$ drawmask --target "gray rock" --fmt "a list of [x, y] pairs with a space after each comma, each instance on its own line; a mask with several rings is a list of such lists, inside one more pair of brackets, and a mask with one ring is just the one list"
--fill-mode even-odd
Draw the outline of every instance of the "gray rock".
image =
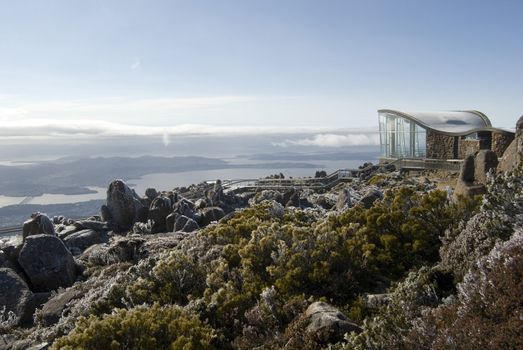
[[0, 268], [9, 268], [15, 270], [15, 266], [14, 265], [7, 255], [3, 250], [0, 250]]
[[166, 232], [173, 232], [176, 219], [179, 214], [175, 213], [170, 213], [166, 218]]
[[463, 161], [461, 168], [459, 179], [464, 182], [469, 183], [475, 182], [474, 181], [475, 169], [475, 160], [473, 155], [468, 155]]
[[108, 221], [109, 227], [116, 232], [128, 232], [136, 221], [137, 213], [143, 206], [134, 191], [133, 191], [121, 180], [115, 180], [108, 186], [106, 205], [102, 206], [102, 216], [104, 221]]
[[110, 230], [106, 222], [93, 220], [79, 220], [81, 221], [77, 221], [72, 225], [74, 226], [79, 230], [85, 230], [87, 229], [99, 231], [106, 231]]
[[519, 157], [520, 156], [517, 151], [517, 147], [518, 139], [514, 139], [507, 148], [504, 153], [496, 170], [500, 173], [502, 173], [511, 171], [517, 166]]
[[214, 221], [218, 221], [225, 216], [224, 210], [219, 207], [208, 207], [201, 210], [202, 218], [201, 216], [200, 222], [202, 226], [205, 226], [209, 224]]
[[283, 203], [285, 207], [300, 207], [300, 200], [299, 191], [294, 188], [292, 188], [288, 190], [283, 194]]
[[87, 229], [73, 233], [64, 239], [64, 242], [69, 249], [81, 252], [93, 245], [108, 242], [109, 238], [107, 232], [103, 231], [98, 231]]
[[265, 200], [273, 200], [283, 205], [284, 204], [283, 200], [283, 196], [279, 191], [273, 190], [264, 190], [257, 194], [249, 201], [251, 204], [257, 204], [262, 202]]
[[376, 201], [382, 199], [384, 194], [380, 191], [376, 189], [369, 189], [365, 194], [360, 200], [359, 202], [367, 209], [371, 208]]
[[79, 230], [76, 226], [72, 225], [68, 225], [70, 226], [66, 226], [59, 231], [58, 233], [58, 237], [62, 239], [64, 239], [73, 233], [78, 231]]
[[198, 209], [202, 209], [208, 206], [210, 201], [208, 199], [200, 198], [202, 199], [198, 199], [195, 203], [195, 207]]
[[74, 287], [68, 289], [64, 292], [50, 299], [42, 306], [40, 315], [42, 324], [47, 327], [57, 323], [61, 317], [68, 304], [77, 299], [81, 298], [85, 294]]
[[172, 205], [170, 199], [166, 197], [158, 197], [153, 200], [149, 209], [148, 217], [152, 224], [151, 232], [154, 233], [162, 232], [166, 232], [166, 217], [170, 214]]
[[12, 312], [14, 317], [11, 319], [13, 326], [18, 325], [27, 324], [32, 322], [32, 315], [35, 309], [35, 305], [33, 299], [33, 294], [29, 289], [25, 281], [12, 270], [8, 268], [0, 268], [0, 309], [5, 308], [4, 317], [7, 317], [8, 313]]
[[195, 204], [190, 201], [184, 198], [183, 198], [176, 203], [175, 202], [174, 208], [174, 212], [188, 217], [193, 218], [195, 211]]
[[186, 216], [177, 214], [176, 218], [173, 231], [175, 232], [178, 231], [182, 231], [185, 225], [190, 218]]
[[315, 302], [309, 306], [305, 312], [305, 316], [310, 318], [306, 331], [313, 334], [317, 339], [324, 343], [332, 343], [337, 342], [343, 339], [345, 333], [354, 332], [361, 332], [361, 328], [347, 319], [347, 317], [336, 308], [324, 302]]
[[184, 226], [182, 230], [184, 232], [185, 232], [189, 233], [197, 230], [200, 228], [196, 221], [192, 219], [189, 219]]
[[352, 206], [351, 195], [349, 190], [345, 188], [341, 191], [340, 192], [336, 205], [336, 209], [340, 211], [350, 207]]
[[158, 196], [158, 193], [156, 189], [154, 188], [147, 188], [145, 192], [145, 196], [150, 200], [152, 201], [153, 200]]
[[137, 237], [125, 237], [112, 242], [109, 244], [98, 244], [87, 249], [79, 258], [81, 261], [87, 261], [92, 264], [102, 266], [116, 263], [132, 261], [137, 261], [141, 258], [142, 252], [141, 248], [145, 241], [144, 239]]
[[191, 232], [195, 231], [195, 230], [199, 229], [199, 225], [192, 219], [182, 215], [179, 215], [175, 223], [174, 231]]
[[495, 171], [498, 164], [498, 160], [497, 156], [495, 152], [491, 150], [481, 150], [476, 154], [474, 164], [475, 162], [475, 167], [474, 178], [475, 182], [483, 184], [487, 184], [487, 173], [492, 169]]
[[18, 260], [21, 266], [31, 282], [34, 291], [41, 292], [45, 292], [55, 290], [61, 287], [66, 287], [71, 285], [75, 282], [76, 276], [76, 266], [73, 257], [63, 242], [58, 237], [49, 235], [42, 234], [28, 237], [20, 252]]

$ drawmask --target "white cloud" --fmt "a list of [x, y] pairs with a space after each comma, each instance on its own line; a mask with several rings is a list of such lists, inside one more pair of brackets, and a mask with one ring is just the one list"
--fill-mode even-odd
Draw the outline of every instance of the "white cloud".
[[182, 124], [168, 127], [162, 126], [154, 126], [134, 125], [96, 120], [88, 120], [84, 119], [72, 120], [40, 119], [16, 119], [3, 121], [0, 125], [0, 137], [6, 138], [35, 137], [75, 137], [116, 136], [120, 135], [139, 136], [160, 136], [166, 145], [170, 143], [170, 138], [174, 136], [188, 136], [211, 135], [223, 136], [273, 134], [311, 134], [319, 132], [327, 132], [329, 129], [309, 127], [265, 127], [243, 126], [217, 126], [202, 124]]
[[332, 147], [359, 146], [358, 145], [379, 145], [379, 135], [375, 130], [374, 132], [339, 134], [328, 133], [324, 134], [317, 134], [310, 138], [294, 140], [287, 140], [284, 142], [273, 143], [274, 146], [286, 147], [290, 145], [307, 146]]
[[139, 69], [141, 65], [141, 61], [140, 58], [135, 58], [132, 63], [130, 67], [132, 69], [130, 70], [135, 70]]

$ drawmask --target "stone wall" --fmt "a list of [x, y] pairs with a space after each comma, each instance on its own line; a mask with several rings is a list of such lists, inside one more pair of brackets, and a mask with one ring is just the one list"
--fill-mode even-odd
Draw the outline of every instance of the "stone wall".
[[469, 155], [473, 155], [480, 150], [480, 141], [478, 140], [466, 139], [460, 139], [459, 142], [459, 157], [460, 159], [464, 159]]
[[513, 140], [514, 140], [514, 136], [513, 134], [503, 133], [499, 133], [493, 132], [492, 135], [492, 149], [500, 159], [502, 157], [505, 151]]
[[427, 130], [427, 140], [426, 138], [427, 146], [427, 158], [432, 159], [454, 159], [454, 137], [445, 135], [429, 130]]

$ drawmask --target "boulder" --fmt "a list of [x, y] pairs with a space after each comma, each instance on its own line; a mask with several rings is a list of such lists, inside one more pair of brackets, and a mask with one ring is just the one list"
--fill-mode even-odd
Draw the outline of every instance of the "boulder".
[[81, 261], [87, 261], [92, 264], [103, 266], [121, 262], [136, 261], [140, 259], [142, 253], [141, 248], [145, 241], [145, 240], [139, 237], [125, 237], [112, 242], [109, 244], [101, 244], [95, 245], [87, 249], [79, 258]]
[[339, 211], [343, 210], [352, 206], [351, 195], [349, 189], [344, 188], [346, 189], [341, 190], [336, 204], [336, 209]]
[[211, 205], [211, 201], [207, 198], [199, 198], [195, 203], [195, 207], [198, 209], [202, 209], [210, 205]]
[[251, 205], [260, 203], [264, 201], [265, 200], [273, 200], [283, 205], [284, 204], [283, 200], [283, 196], [279, 191], [273, 190], [262, 190], [261, 192], [256, 194], [250, 201]]
[[475, 171], [475, 160], [473, 155], [468, 155], [463, 161], [460, 172], [459, 179], [460, 180], [467, 183], [471, 183], [474, 181]]
[[166, 197], [156, 197], [152, 202], [149, 211], [148, 217], [152, 224], [151, 233], [166, 232], [166, 217], [170, 214], [172, 205], [170, 199]]
[[23, 229], [22, 227], [23, 233], [23, 239], [25, 242], [26, 237], [33, 235], [39, 234], [39, 230], [38, 225], [35, 220], [32, 218], [23, 223]]
[[190, 201], [184, 198], [182, 198], [182, 199], [175, 203], [173, 207], [175, 213], [177, 213], [181, 215], [186, 216], [190, 218], [193, 218], [195, 211], [195, 204]]
[[300, 207], [300, 200], [299, 191], [294, 188], [292, 188], [288, 190], [283, 194], [283, 203], [285, 207]]
[[516, 124], [516, 131], [515, 138], [508, 147], [505, 151], [498, 167], [498, 172], [508, 172], [512, 171], [517, 168], [521, 164], [522, 160], [523, 150], [523, 116], [519, 118]]
[[175, 220], [176, 222], [177, 216], [180, 214], [174, 213], [170, 213], [166, 218], [166, 232], [173, 232], [174, 230]]
[[221, 180], [219, 178], [215, 183], [212, 190], [207, 193], [207, 197], [210, 201], [212, 206], [213, 205], [217, 205], [220, 201], [221, 202], [224, 196], [224, 194]]
[[106, 231], [110, 230], [106, 222], [94, 220], [79, 220], [81, 221], [77, 221], [72, 225], [78, 229], [76, 230], [85, 230], [87, 229], [99, 231]]
[[[472, 198], [477, 195], [480, 195], [486, 193], [486, 188], [483, 184], [479, 183], [474, 183], [475, 179], [476, 171], [476, 158], [472, 155], [468, 155], [464, 160], [462, 164], [460, 174], [458, 179], [456, 185], [454, 193], [454, 198], [456, 199], [461, 196], [468, 198]], [[480, 172], [479, 168], [477, 172]], [[486, 180], [486, 174], [485, 177]]]
[[184, 226], [181, 231], [189, 233], [199, 229], [200, 228], [196, 221], [192, 219], [189, 219]]
[[147, 223], [147, 222], [149, 215], [149, 207], [147, 206], [141, 206], [143, 207], [139, 207], [136, 214], [136, 222]]
[[126, 232], [130, 230], [135, 222], [138, 212], [143, 206], [135, 192], [130, 189], [122, 180], [115, 180], [108, 186], [106, 204], [102, 208], [102, 217], [104, 221], [108, 221], [109, 227], [116, 232]]
[[514, 139], [507, 148], [504, 152], [503, 156], [501, 159], [497, 168], [497, 171], [500, 173], [508, 172], [513, 170], [518, 162], [519, 156], [517, 149], [517, 144], [518, 140]]
[[219, 207], [208, 207], [201, 210], [201, 212], [202, 216], [200, 222], [202, 226], [205, 226], [211, 223], [211, 222], [218, 221], [224, 217], [225, 215], [224, 210]]
[[181, 215], [179, 215], [176, 220], [174, 227], [174, 231], [191, 232], [196, 230], [199, 229], [199, 225], [192, 219], [188, 217]]
[[150, 200], [152, 202], [158, 195], [158, 193], [156, 189], [154, 188], [147, 188], [145, 192], [145, 194], [146, 198]]
[[360, 200], [359, 202], [367, 209], [371, 208], [373, 206], [374, 202], [378, 200], [383, 198], [383, 193], [380, 191], [376, 189], [369, 189], [365, 194]]
[[305, 316], [309, 318], [309, 322], [306, 331], [311, 334], [322, 343], [324, 344], [337, 342], [343, 339], [345, 333], [356, 332], [361, 332], [361, 328], [348, 320], [346, 316], [336, 308], [324, 302], [314, 302], [309, 306], [305, 312]]
[[89, 247], [96, 244], [104, 243], [109, 241], [109, 237], [106, 231], [98, 231], [87, 229], [73, 233], [65, 238], [64, 242], [69, 249], [76, 255], [82, 252]]
[[58, 233], [58, 237], [62, 239], [64, 239], [70, 235], [78, 231], [79, 230], [76, 226], [72, 225], [68, 226], [66, 226], [61, 230]]
[[14, 270], [15, 270], [15, 266], [14, 265], [7, 254], [2, 250], [0, 250], [0, 268], [10, 268]]
[[32, 322], [32, 315], [35, 309], [35, 305], [33, 301], [33, 294], [29, 289], [27, 285], [21, 277], [17, 275], [14, 271], [8, 268], [0, 268], [0, 310], [4, 309], [4, 318], [8, 318], [9, 313], [12, 313], [12, 317], [10, 320], [13, 325], [18, 325], [27, 324]]
[[491, 150], [481, 150], [476, 154], [474, 163], [475, 165], [474, 177], [474, 181], [483, 184], [487, 184], [487, 173], [492, 169], [495, 171], [498, 164], [498, 160], [497, 156], [495, 152]]
[[84, 293], [73, 287], [60, 294], [57, 295], [50, 299], [42, 306], [40, 315], [42, 324], [47, 327], [57, 323], [62, 316], [62, 314], [68, 305], [75, 300], [81, 298], [84, 294]]
[[63, 242], [56, 236], [42, 234], [28, 237], [20, 252], [18, 260], [21, 266], [31, 282], [33, 290], [39, 292], [45, 292], [55, 290], [61, 287], [66, 287], [72, 285], [76, 279], [76, 265], [73, 257]]

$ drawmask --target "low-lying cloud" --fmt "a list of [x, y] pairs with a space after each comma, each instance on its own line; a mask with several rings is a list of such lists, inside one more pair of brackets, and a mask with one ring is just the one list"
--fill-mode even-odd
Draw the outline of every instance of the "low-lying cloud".
[[379, 145], [379, 134], [375, 131], [367, 131], [369, 132], [343, 134], [325, 133], [317, 134], [311, 137], [294, 140], [285, 140], [284, 142], [274, 143], [275, 146], [286, 147], [291, 145], [304, 146], [329, 147], [344, 147], [349, 146], [372, 145]]
[[[329, 128], [305, 127], [278, 127], [238, 126], [220, 126], [201, 124], [183, 124], [172, 126], [153, 126], [135, 125], [95, 120], [16, 119], [0, 122], [0, 137], [5, 138], [42, 137], [86, 137], [109, 136], [160, 136], [165, 144], [169, 144], [172, 136], [199, 136], [212, 135], [219, 136], [264, 135], [277, 134], [281, 135], [327, 133]], [[306, 141], [288, 141], [297, 143]]]

